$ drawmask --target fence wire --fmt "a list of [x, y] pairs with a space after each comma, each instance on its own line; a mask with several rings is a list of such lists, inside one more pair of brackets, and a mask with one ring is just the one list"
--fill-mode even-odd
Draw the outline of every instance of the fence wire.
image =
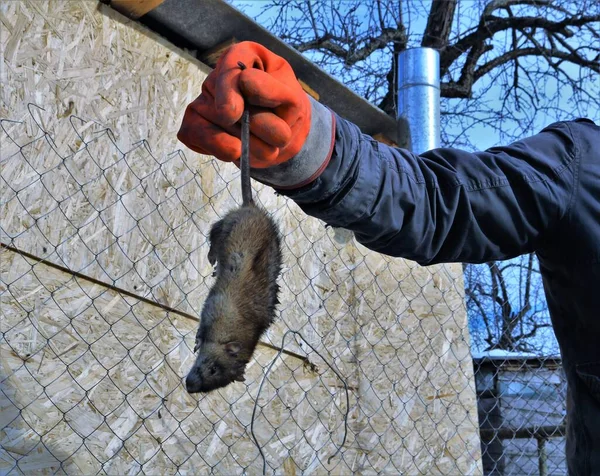
[[[192, 166], [181, 151], [153, 151], [149, 142], [141, 141], [129, 150], [120, 150], [115, 132], [76, 116], [62, 118], [49, 132], [44, 125], [50, 112], [30, 104], [28, 117], [21, 121], [1, 120], [1, 283], [1, 470], [14, 473], [107, 474], [481, 474], [555, 474], [563, 474], [562, 419], [539, 408], [563, 403], [563, 381], [555, 367], [512, 359], [470, 359], [461, 270], [450, 266], [419, 267], [412, 263], [382, 256], [339, 238], [339, 233], [304, 215], [293, 203], [261, 187], [257, 199], [276, 217], [285, 240], [280, 317], [264, 337], [246, 371], [246, 381], [206, 395], [188, 395], [183, 380], [193, 361], [194, 340], [203, 301], [213, 281], [212, 269], [207, 259], [209, 227], [241, 199], [238, 170], [208, 158]], [[535, 418], [522, 418], [523, 412], [535, 413]], [[514, 407], [506, 414], [508, 396]]]

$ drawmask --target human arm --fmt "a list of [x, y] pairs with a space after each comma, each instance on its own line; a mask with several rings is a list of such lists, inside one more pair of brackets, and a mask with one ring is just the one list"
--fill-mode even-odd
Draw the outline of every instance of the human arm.
[[[354, 231], [357, 240], [373, 250], [396, 256], [401, 256], [426, 264], [444, 261], [480, 262], [507, 258], [534, 250], [546, 239], [568, 210], [576, 181], [577, 164], [576, 149], [571, 130], [574, 123], [557, 123], [534, 136], [507, 146], [474, 153], [452, 149], [438, 149], [419, 155], [378, 143], [306, 95], [301, 89], [288, 64], [259, 45], [245, 43], [229, 49], [203, 87], [203, 94], [188, 108], [178, 137], [191, 148], [231, 161], [240, 153], [236, 122], [241, 114], [242, 95], [258, 108], [251, 121], [255, 151], [263, 151], [251, 159], [253, 177], [267, 184], [296, 201], [305, 212], [330, 224]], [[252, 67], [242, 72], [236, 65], [239, 58]], [[277, 135], [274, 131], [288, 130], [292, 131]]]
[[279, 191], [291, 198], [308, 214], [318, 218], [333, 226], [346, 228], [354, 232], [357, 240], [368, 248], [386, 254], [408, 258], [424, 265], [440, 262], [484, 262], [509, 258], [536, 250], [546, 240], [568, 211], [574, 190], [578, 163], [576, 145], [571, 129], [578, 124], [564, 122], [551, 125], [536, 135], [508, 145], [474, 153], [450, 148], [440, 148], [418, 155], [380, 143], [361, 133], [355, 125], [336, 117], [335, 146], [327, 167], [319, 177], [308, 185], [299, 189]]

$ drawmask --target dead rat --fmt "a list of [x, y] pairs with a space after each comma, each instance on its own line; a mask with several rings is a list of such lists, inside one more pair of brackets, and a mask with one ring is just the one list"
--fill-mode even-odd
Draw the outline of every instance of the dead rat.
[[241, 133], [242, 151], [240, 162], [243, 206], [231, 211], [212, 226], [209, 237], [210, 245], [208, 256], [209, 262], [213, 265], [217, 263], [216, 280], [208, 295], [203, 307], [194, 351], [199, 353], [186, 379], [186, 388], [189, 393], [207, 392], [224, 387], [234, 381], [244, 381], [245, 366], [249, 361], [261, 336], [274, 320], [279, 290], [277, 281], [281, 268], [281, 240], [278, 228], [266, 211], [253, 202], [250, 178], [249, 151], [249, 114], [247, 106], [242, 117], [242, 129]]

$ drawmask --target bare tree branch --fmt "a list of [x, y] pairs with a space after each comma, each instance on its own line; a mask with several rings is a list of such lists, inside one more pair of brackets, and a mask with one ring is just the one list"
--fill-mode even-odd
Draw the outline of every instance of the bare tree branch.
[[334, 54], [342, 59], [348, 67], [370, 56], [373, 52], [385, 48], [391, 42], [406, 43], [407, 38], [404, 31], [392, 28], [385, 28], [379, 36], [367, 38], [366, 45], [356, 50], [348, 49], [336, 42], [341, 40], [328, 33], [318, 38], [302, 43], [292, 44], [298, 51], [303, 52], [315, 49], [324, 50]]
[[448, 71], [448, 68], [463, 54], [492, 38], [497, 33], [511, 29], [523, 30], [527, 28], [534, 29], [542, 29], [548, 32], [562, 34], [567, 37], [573, 36], [568, 27], [579, 27], [600, 21], [600, 15], [593, 15], [589, 16], [579, 16], [567, 18], [557, 22], [554, 22], [543, 17], [516, 17], [512, 18], [490, 17], [482, 17], [480, 26], [472, 33], [460, 39], [455, 43], [444, 48], [440, 52], [440, 73], [443, 77]]
[[535, 324], [530, 332], [529, 332], [515, 336], [515, 341], [520, 341], [528, 339], [536, 335], [537, 331], [542, 328], [551, 328], [553, 324], [549, 323], [545, 323], [541, 324]]
[[550, 60], [553, 58], [561, 61], [568, 61], [574, 64], [591, 69], [592, 71], [600, 73], [600, 64], [596, 61], [589, 61], [582, 58], [578, 55], [557, 50], [541, 47], [529, 47], [516, 50], [512, 50], [484, 64], [476, 70], [463, 70], [463, 74], [458, 82], [449, 82], [441, 84], [441, 92], [445, 97], [452, 98], [467, 98], [471, 97], [473, 84], [494, 69], [503, 64], [521, 57], [530, 56], [542, 56], [547, 59], [550, 66], [559, 66]]
[[490, 319], [483, 305], [479, 299], [477, 294], [469, 287], [465, 288], [465, 292], [468, 298], [471, 299], [477, 308], [484, 323], [486, 329], [487, 335], [486, 341], [489, 343], [493, 342], [494, 339], [490, 323]]
[[427, 47], [438, 49], [445, 47], [447, 45], [454, 17], [457, 0], [433, 0], [430, 12], [428, 18], [427, 24], [421, 45]]

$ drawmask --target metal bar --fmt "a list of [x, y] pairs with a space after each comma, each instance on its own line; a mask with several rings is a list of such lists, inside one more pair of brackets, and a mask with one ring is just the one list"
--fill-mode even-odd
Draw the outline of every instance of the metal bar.
[[[175, 314], [188, 319], [199, 321], [198, 317], [131, 292], [127, 290], [72, 270], [48, 260], [34, 255], [25, 251], [7, 244], [0, 242], [0, 249], [4, 249], [9, 252], [21, 255], [23, 258], [37, 262], [31, 266], [37, 264], [41, 264], [52, 268], [74, 277], [111, 290], [124, 296], [130, 297], [151, 306], [157, 307], [169, 313]], [[266, 342], [260, 341], [257, 344], [298, 359], [304, 362], [311, 371], [316, 371], [316, 366], [306, 357], [291, 351], [278, 347]]]
[[436, 148], [440, 146], [440, 89], [439, 66], [439, 52], [431, 48], [420, 47], [405, 50], [399, 54], [398, 77], [398, 110], [399, 144], [417, 154]]
[[13, 246], [0, 242], [0, 249], [5, 249], [13, 253], [18, 254], [27, 259], [36, 262], [35, 264], [41, 264], [50, 267], [77, 278], [113, 291], [121, 295], [132, 298], [144, 303], [161, 309], [166, 312], [178, 315], [182, 317], [196, 321], [200, 320], [198, 317], [152, 300], [138, 294], [133, 293], [127, 290], [91, 277], [79, 272], [75, 271], [43, 258], [39, 257]]
[[523, 438], [541, 438], [562, 437], [566, 435], [566, 427], [564, 424], [555, 426], [551, 425], [538, 427], [529, 427], [516, 429], [510, 428], [504, 428], [494, 429], [492, 428], [480, 429], [480, 435], [482, 438], [491, 439], [495, 437], [500, 439]]
[[311, 88], [313, 97], [318, 96], [320, 102], [359, 127], [364, 134], [372, 135], [382, 134], [388, 139], [396, 143], [397, 128], [395, 119], [352, 91], [332, 76], [317, 66], [305, 56], [223, 0], [166, 0], [138, 20], [177, 46], [194, 50], [201, 60], [204, 55], [225, 42], [238, 41], [253, 41], [263, 45], [289, 62], [297, 76]]
[[537, 438], [538, 448], [538, 455], [539, 461], [538, 459], [539, 469], [539, 476], [548, 476], [547, 463], [547, 455], [545, 446], [546, 438]]

